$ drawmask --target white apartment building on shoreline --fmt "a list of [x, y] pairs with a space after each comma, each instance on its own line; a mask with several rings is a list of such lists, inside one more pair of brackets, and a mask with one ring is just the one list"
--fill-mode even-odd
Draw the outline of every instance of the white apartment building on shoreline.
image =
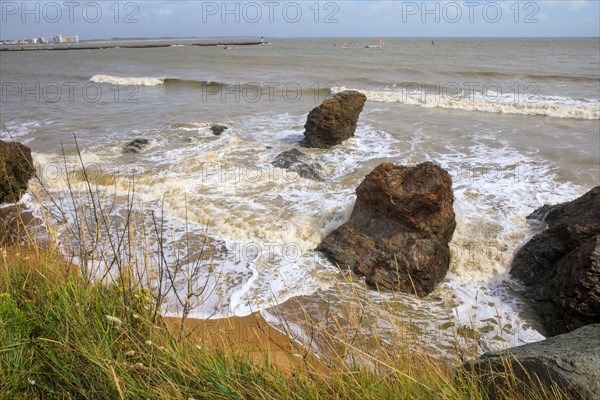
[[3, 42], [2, 44], [54, 44], [75, 43], [79, 43], [79, 39], [78, 35], [53, 35], [55, 36], [50, 36], [34, 38], [23, 39], [17, 40], [8, 40]]

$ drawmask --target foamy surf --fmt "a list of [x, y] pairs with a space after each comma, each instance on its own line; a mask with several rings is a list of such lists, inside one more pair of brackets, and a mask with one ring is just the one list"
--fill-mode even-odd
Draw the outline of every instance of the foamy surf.
[[[117, 196], [114, 206], [117, 211], [126, 206], [130, 180], [123, 175], [124, 161], [128, 169], [135, 170], [136, 200], [147, 210], [164, 213], [166, 231], [173, 234], [165, 246], [186, 242], [184, 235], [188, 228], [193, 232], [206, 232], [215, 251], [201, 265], [203, 272], [196, 276], [198, 285], [206, 284], [208, 296], [193, 304], [190, 317], [215, 318], [247, 315], [282, 303], [291, 298], [330, 290], [337, 269], [314, 250], [323, 236], [347, 220], [353, 204], [355, 188], [374, 165], [386, 160], [405, 165], [432, 159], [448, 169], [453, 178], [458, 228], [451, 244], [452, 265], [446, 280], [431, 298], [417, 299], [402, 295], [398, 307], [410, 308], [410, 322], [423, 326], [422, 336], [443, 330], [443, 338], [430, 338], [441, 348], [450, 348], [452, 329], [474, 327], [483, 345], [493, 348], [523, 344], [543, 337], [522, 313], [523, 305], [511, 296], [507, 271], [514, 251], [532, 232], [524, 217], [543, 202], [556, 203], [570, 199], [580, 188], [570, 184], [560, 184], [547, 161], [513, 147], [495, 130], [479, 130], [467, 133], [464, 146], [453, 145], [432, 147], [430, 139], [415, 130], [408, 141], [362, 121], [354, 137], [330, 151], [302, 150], [328, 171], [324, 182], [311, 181], [272, 166], [271, 161], [281, 152], [297, 146], [302, 137], [301, 127], [306, 117], [283, 114], [259, 115], [236, 121], [230, 134], [217, 137], [198, 134], [208, 128], [208, 122], [172, 122], [161, 127], [128, 132], [125, 136], [148, 137], [152, 143], [141, 156], [122, 156], [124, 138], [112, 137], [114, 145], [103, 143], [85, 149], [82, 153], [83, 162], [96, 166], [87, 173], [95, 180], [94, 170], [103, 173], [93, 184]], [[78, 196], [85, 196], [88, 190], [79, 173], [73, 173], [70, 182]], [[44, 165], [64, 164], [56, 154], [46, 157], [36, 153], [36, 158]], [[66, 182], [50, 181], [55, 195], [68, 192]], [[181, 309], [174, 302], [163, 311], [171, 315], [181, 314]], [[70, 170], [77, 170], [78, 156], [73, 153], [67, 161]], [[174, 134], [187, 131], [194, 140], [187, 141]], [[382, 301], [396, 301], [394, 296], [383, 294]]]
[[485, 349], [499, 349], [506, 345], [513, 346], [538, 341], [544, 338], [535, 328], [535, 318], [524, 312], [525, 307], [513, 293], [515, 283], [508, 274], [513, 256], [520, 246], [535, 233], [535, 228], [527, 222], [526, 217], [535, 209], [545, 204], [555, 204], [567, 201], [585, 192], [585, 188], [569, 183], [560, 183], [551, 167], [543, 160], [526, 155], [507, 144], [494, 132], [481, 132], [474, 135], [468, 153], [450, 153], [437, 155], [438, 162], [447, 168], [453, 179], [457, 227], [450, 245], [451, 251], [451, 264], [449, 273], [437, 292], [448, 299], [452, 307], [452, 316], [456, 325], [474, 329]]
[[0, 139], [6, 141], [18, 141], [24, 144], [28, 144], [34, 138], [30, 136], [31, 132], [45, 125], [52, 123], [53, 121], [45, 122], [34, 120], [32, 121], [23, 122], [19, 123], [19, 122], [8, 121], [2, 125], [2, 129], [0, 129]]
[[[558, 96], [546, 96], [527, 94], [520, 95], [512, 93], [501, 94], [489, 91], [485, 93], [477, 92], [446, 93], [442, 90], [434, 91], [412, 90], [373, 90], [349, 89], [358, 91], [366, 95], [369, 101], [384, 103], [400, 103], [428, 107], [437, 107], [447, 109], [513, 114], [545, 116], [559, 118], [567, 118], [591, 120], [600, 120], [600, 99], [576, 99]], [[348, 89], [343, 86], [330, 88], [331, 95]]]
[[123, 77], [107, 75], [94, 75], [90, 80], [91, 82], [98, 83], [127, 86], [156, 86], [164, 84], [164, 79], [160, 78], [144, 77]]

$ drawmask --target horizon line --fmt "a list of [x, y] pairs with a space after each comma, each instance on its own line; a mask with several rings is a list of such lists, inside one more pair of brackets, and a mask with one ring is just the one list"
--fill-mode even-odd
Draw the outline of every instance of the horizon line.
[[[375, 39], [379, 38], [402, 39], [436, 39], [440, 40], [447, 39], [596, 39], [600, 40], [600, 36], [393, 36], [378, 35], [374, 36], [268, 36], [268, 38], [277, 39]], [[267, 38], [266, 36], [246, 35], [242, 36], [236, 35], [234, 36], [181, 36], [139, 37], [94, 38], [84, 39], [80, 37], [80, 41], [108, 41], [131, 40], [180, 40], [184, 39], [197, 40], [226, 39], [253, 39], [262, 37]], [[37, 36], [22, 38], [4, 38], [0, 37], [0, 41], [17, 40], [26, 40]]]

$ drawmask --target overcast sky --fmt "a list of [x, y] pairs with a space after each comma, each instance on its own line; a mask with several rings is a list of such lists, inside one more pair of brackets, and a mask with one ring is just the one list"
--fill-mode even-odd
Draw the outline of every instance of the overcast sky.
[[399, 1], [187, 1], [114, 1], [61, 0], [53, 1], [1, 1], [0, 39], [16, 39], [61, 34], [69, 35], [76, 34], [82, 39], [107, 39], [115, 37], [266, 37], [444, 37], [600, 37], [600, 0], [567, 0], [527, 1], [523, 0]]

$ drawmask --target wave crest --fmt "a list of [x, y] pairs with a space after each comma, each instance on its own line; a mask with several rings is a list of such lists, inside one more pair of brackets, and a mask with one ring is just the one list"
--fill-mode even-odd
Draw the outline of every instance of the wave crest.
[[[498, 94], [494, 92], [480, 93], [469, 93], [443, 94], [417, 90], [413, 91], [370, 90], [352, 89], [356, 90], [366, 95], [369, 101], [388, 103], [395, 102], [416, 105], [424, 107], [436, 107], [450, 109], [499, 113], [546, 116], [550, 117], [595, 120], [600, 120], [600, 99], [575, 99], [567, 97], [555, 96], [527, 95], [518, 100], [511, 94]], [[331, 88], [330, 93], [334, 94], [348, 89], [343, 86]]]
[[104, 83], [117, 85], [142, 86], [156, 86], [164, 84], [164, 79], [159, 78], [143, 77], [122, 77], [107, 75], [95, 75], [89, 80], [96, 83]]

